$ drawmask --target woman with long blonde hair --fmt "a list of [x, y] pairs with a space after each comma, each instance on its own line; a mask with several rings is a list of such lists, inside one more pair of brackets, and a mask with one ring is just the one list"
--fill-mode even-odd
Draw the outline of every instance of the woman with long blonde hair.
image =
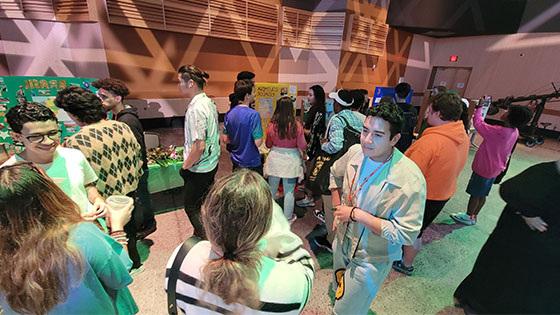
[[303, 309], [309, 297], [313, 276], [313, 264], [308, 252], [301, 248], [296, 248], [281, 257], [274, 259], [264, 256], [265, 248], [269, 245], [263, 238], [270, 228], [273, 214], [273, 201], [266, 182], [260, 175], [252, 171], [244, 169], [217, 180], [202, 206], [202, 219], [208, 240], [195, 242], [191, 238], [176, 249], [168, 263], [166, 289], [173, 295], [172, 302], [187, 314], [213, 314], [232, 312], [242, 314], [261, 314], [273, 311], [278, 314], [297, 314]]
[[[138, 309], [127, 287], [132, 281], [127, 268], [131, 263], [125, 249], [111, 237], [102, 233], [98, 227], [91, 223], [82, 221], [78, 207], [59, 187], [31, 163], [20, 163], [0, 168], [0, 267], [0, 308], [7, 314], [21, 313], [28, 314], [135, 314]], [[131, 209], [110, 212], [112, 231], [122, 230], [130, 218]]]

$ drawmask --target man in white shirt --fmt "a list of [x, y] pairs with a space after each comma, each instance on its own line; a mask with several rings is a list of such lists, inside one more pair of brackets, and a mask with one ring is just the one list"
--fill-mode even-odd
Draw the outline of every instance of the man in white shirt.
[[332, 193], [333, 216], [327, 216], [327, 227], [332, 227], [336, 229], [333, 260], [335, 296], [334, 314], [366, 314], [381, 285], [391, 269], [392, 261], [399, 260], [402, 254], [401, 246], [412, 244], [420, 231], [426, 196], [426, 182], [417, 165], [393, 147], [399, 141], [402, 124], [402, 111], [393, 103], [382, 103], [369, 110], [361, 135], [360, 144], [352, 146], [345, 155], [335, 162], [331, 169], [330, 189]]
[[213, 183], [217, 172], [220, 153], [218, 122], [218, 113], [214, 102], [205, 94], [203, 90], [209, 75], [195, 66], [180, 66], [178, 71], [179, 89], [190, 100], [185, 115], [185, 126], [184, 162], [180, 173], [184, 181], [185, 197], [185, 210], [194, 229], [194, 235], [204, 239], [205, 235], [200, 218], [200, 208], [204, 197]]

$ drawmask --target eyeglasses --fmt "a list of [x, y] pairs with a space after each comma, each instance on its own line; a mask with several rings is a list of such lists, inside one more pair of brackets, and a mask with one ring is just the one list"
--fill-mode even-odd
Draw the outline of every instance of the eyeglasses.
[[58, 140], [60, 137], [61, 131], [59, 130], [53, 130], [43, 134], [35, 134], [26, 136], [24, 135], [25, 138], [32, 143], [41, 143], [45, 140], [45, 136], [52, 140]]
[[97, 97], [103, 101], [109, 98], [109, 96], [107, 95], [102, 94], [98, 91], [97, 90], [96, 95]]

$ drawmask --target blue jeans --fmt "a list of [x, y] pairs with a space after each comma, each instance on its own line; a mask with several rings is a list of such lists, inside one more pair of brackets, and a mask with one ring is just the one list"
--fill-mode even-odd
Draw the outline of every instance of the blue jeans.
[[268, 181], [270, 188], [271, 193], [273, 198], [275, 197], [281, 179], [282, 180], [284, 193], [284, 200], [283, 204], [284, 214], [288, 220], [292, 217], [294, 209], [294, 205], [295, 201], [294, 193], [295, 187], [297, 183], [297, 178], [283, 178], [271, 176], [268, 176]]

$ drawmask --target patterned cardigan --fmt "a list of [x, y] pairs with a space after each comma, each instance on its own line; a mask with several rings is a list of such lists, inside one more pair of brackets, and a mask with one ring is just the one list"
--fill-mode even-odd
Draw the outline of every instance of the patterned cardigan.
[[139, 179], [142, 174], [142, 159], [140, 146], [131, 130], [126, 124], [116, 121], [101, 120], [100, 122], [92, 124], [82, 127], [79, 132], [65, 140], [64, 145], [66, 147], [78, 149], [82, 152], [98, 176], [98, 180], [96, 186], [101, 195], [106, 198], [112, 195], [126, 195], [132, 192], [136, 191]]

